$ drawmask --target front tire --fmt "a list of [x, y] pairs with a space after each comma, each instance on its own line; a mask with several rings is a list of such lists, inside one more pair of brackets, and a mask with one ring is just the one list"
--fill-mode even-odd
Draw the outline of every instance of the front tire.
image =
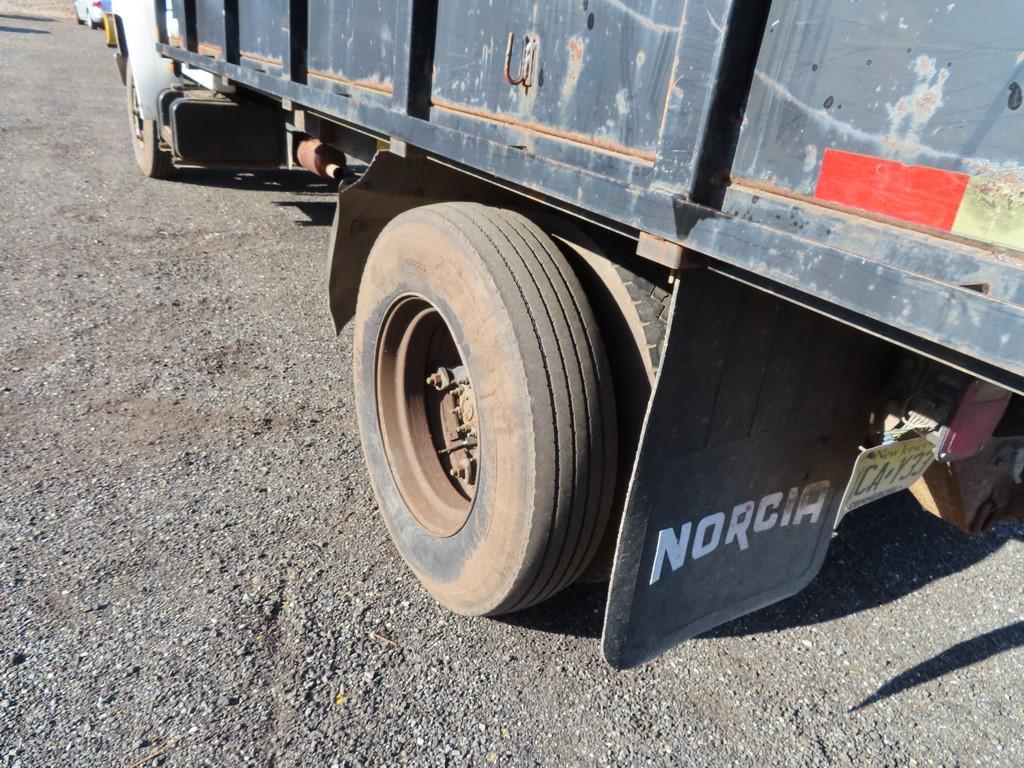
[[136, 162], [143, 174], [151, 178], [168, 178], [175, 171], [170, 153], [160, 149], [157, 121], [145, 119], [142, 113], [130, 61], [126, 65], [127, 74], [126, 79], [127, 103], [131, 136]]
[[385, 523], [400, 552], [427, 589], [443, 604], [464, 615], [492, 615], [516, 611], [545, 599], [576, 580], [592, 559], [606, 526], [613, 490], [616, 445], [614, 399], [603, 345], [584, 294], [561, 252], [539, 228], [518, 213], [472, 204], [447, 204], [420, 207], [396, 217], [381, 233], [370, 254], [360, 287], [355, 326], [355, 387], [362, 442], [371, 479]]

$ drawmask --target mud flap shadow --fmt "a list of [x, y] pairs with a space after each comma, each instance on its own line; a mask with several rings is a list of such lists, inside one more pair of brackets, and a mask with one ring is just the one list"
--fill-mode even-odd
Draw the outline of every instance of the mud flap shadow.
[[796, 593], [814, 579], [825, 557], [844, 488], [868, 427], [870, 407], [887, 346], [839, 324], [708, 271], [683, 272], [675, 290], [664, 359], [648, 410], [618, 540], [602, 640], [605, 658], [621, 669], [640, 664], [679, 642]]

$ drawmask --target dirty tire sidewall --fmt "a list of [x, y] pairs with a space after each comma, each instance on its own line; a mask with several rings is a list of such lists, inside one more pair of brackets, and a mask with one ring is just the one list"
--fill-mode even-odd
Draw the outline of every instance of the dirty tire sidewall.
[[[396, 218], [380, 235], [369, 257], [360, 288], [355, 327], [354, 376], [360, 431], [369, 473], [387, 527], [400, 552], [420, 580], [439, 601], [458, 613], [490, 616], [527, 606], [572, 581], [568, 573], [559, 585], [538, 589], [537, 582], [553, 581], [552, 530], [567, 528], [556, 517], [566, 506], [565, 458], [560, 466], [554, 457], [559, 439], [554, 421], [551, 384], [543, 379], [548, 362], [535, 338], [521, 289], [482, 230], [475, 230], [470, 220], [475, 208], [462, 203], [417, 208]], [[462, 529], [448, 538], [435, 537], [421, 527], [406, 504], [390, 469], [375, 398], [377, 345], [382, 326], [395, 303], [406, 296], [420, 296], [435, 306], [443, 316], [471, 377], [480, 420], [479, 476], [471, 513]], [[592, 514], [606, 514], [607, 499], [596, 497], [607, 489], [597, 490]], [[562, 560], [574, 554], [576, 543], [570, 541]], [[576, 554], [573, 566], [579, 570], [586, 558]], [[584, 482], [602, 482], [598, 472]]]
[[160, 149], [157, 124], [155, 120], [143, 119], [142, 138], [137, 136], [135, 130], [135, 91], [134, 78], [130, 61], [126, 65], [126, 86], [130, 136], [137, 165], [143, 174], [148, 177], [161, 179], [170, 177], [175, 171], [170, 153]]

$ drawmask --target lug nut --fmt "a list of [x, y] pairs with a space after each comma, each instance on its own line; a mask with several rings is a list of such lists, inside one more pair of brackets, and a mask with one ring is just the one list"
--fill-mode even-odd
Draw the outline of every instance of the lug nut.
[[472, 459], [468, 457], [462, 457], [455, 462], [455, 466], [451, 471], [452, 476], [464, 481], [472, 486], [475, 482], [475, 465]]

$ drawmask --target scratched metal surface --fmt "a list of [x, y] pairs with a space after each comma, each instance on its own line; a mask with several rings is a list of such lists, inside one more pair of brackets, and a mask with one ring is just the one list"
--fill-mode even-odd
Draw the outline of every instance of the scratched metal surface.
[[225, 37], [224, 0], [196, 0], [196, 17], [197, 49], [199, 53], [216, 57], [224, 55]]
[[[562, 136], [569, 141], [652, 161], [657, 148], [682, 12], [679, 0], [650, 0], [629, 4], [615, 0], [544, 4], [526, 0], [484, 4], [475, 0], [455, 0], [439, 4], [432, 102], [446, 111], [460, 111], [471, 120], [497, 120], [511, 125]], [[516, 33], [511, 71], [518, 74], [524, 37], [537, 38], [539, 47], [539, 68], [532, 88], [510, 87], [503, 76], [508, 32]], [[442, 112], [436, 119], [451, 119]]]
[[1024, 180], [1024, 111], [1021, 107], [1021, 87], [1024, 83], [1024, 4], [1016, 0], [993, 0], [983, 3], [941, 0], [775, 0], [758, 62], [733, 174], [807, 195], [813, 194], [824, 150], [829, 147], [976, 175]]
[[827, 208], [797, 200], [785, 194], [734, 186], [726, 197], [724, 211], [749, 221], [756, 221], [798, 234], [802, 238], [842, 248], [850, 252], [868, 254], [876, 261], [897, 262], [910, 271], [944, 283], [984, 287], [987, 295], [1015, 304], [1024, 305], [1024, 263], [999, 257], [999, 253], [980, 249], [974, 245], [910, 229], [901, 230], [899, 237], [891, 237], [891, 227], [857, 214]]
[[270, 73], [282, 73], [290, 45], [289, 32], [290, 7], [289, 0], [262, 0], [251, 7], [243, 0], [239, 4], [238, 24], [240, 61], [243, 65]]
[[330, 90], [335, 89], [348, 93], [353, 87], [361, 88], [363, 97], [374, 94], [388, 94], [392, 93], [396, 38], [395, 26], [398, 13], [399, 0], [308, 0], [309, 31], [307, 64], [310, 85]]
[[[584, 0], [555, 9], [519, 0], [503, 5], [451, 0], [437, 10], [411, 0], [396, 0], [394, 57], [379, 68], [392, 73], [392, 98], [365, 88], [327, 89], [307, 83], [301, 68], [294, 79], [273, 68], [261, 71], [243, 57], [240, 65], [187, 52], [171, 31], [186, 25], [157, 22], [165, 55], [410, 145], [493, 177], [628, 234], [644, 230], [709, 256], [717, 270], [1018, 392], [1024, 392], [1024, 360], [1018, 340], [1024, 309], [1017, 301], [1018, 267], [990, 246], [975, 242], [969, 258], [957, 258], [962, 248], [952, 238], [935, 236], [910, 251], [903, 246], [912, 229], [874, 220], [854, 238], [840, 236], [849, 227], [812, 226], [827, 209], [792, 197], [811, 190], [820, 156], [804, 170], [808, 127], [821, 131], [819, 147], [834, 145], [854, 151], [870, 149], [839, 139], [869, 135], [869, 128], [845, 129], [836, 118], [783, 109], [758, 76], [735, 166], [732, 151], [739, 132], [732, 95], [746, 93], [758, 40], [767, 37], [762, 62], [779, 58], [788, 78], [801, 74], [784, 66], [802, 40], [799, 17], [788, 21], [790, 40], [775, 41], [779, 31], [765, 32], [766, 0], [653, 0], [629, 6], [618, 0]], [[538, 35], [544, 84], [531, 89], [529, 117], [516, 126], [509, 119], [526, 90], [503, 82], [504, 42], [509, 32]], [[788, 195], [799, 213], [760, 215], [759, 190], [738, 199], [734, 185], [722, 213], [714, 195], [694, 192], [722, 185], [737, 167], [742, 175], [766, 168], [792, 185], [775, 191]], [[239, 31], [259, 26], [271, 39], [264, 51], [287, 59], [292, 49], [284, 0], [239, 3]], [[898, 15], [891, 28], [864, 38], [864, 69], [913, 67], [922, 53], [903, 43]], [[964, 134], [966, 121], [977, 129], [987, 112], [955, 112], [953, 89], [954, 75], [946, 75], [938, 116], [919, 131], [922, 145], [943, 147], [932, 134], [939, 121]], [[825, 34], [845, 20], [856, 31], [862, 9], [879, 8], [877, 0], [815, 4], [778, 0], [768, 22], [778, 21], [780, 8], [794, 7], [819, 19], [828, 5], [836, 17], [822, 26]], [[571, 58], [572, 37], [590, 35], [570, 110], [559, 99]], [[1001, 4], [974, 14], [989, 28], [1005, 23], [1008, 31], [1024, 29], [1024, 10], [1000, 15]], [[1014, 134], [997, 140], [994, 127], [982, 136], [976, 157], [1009, 163], [990, 146], [1020, 147]], [[974, 50], [957, 41], [957, 50], [994, 66], [984, 35], [964, 25]], [[944, 28], [919, 33], [934, 58], [951, 45]], [[340, 68], [348, 35], [338, 15], [330, 32]], [[616, 93], [629, 88], [635, 99], [627, 116], [618, 115]], [[907, 89], [889, 98], [894, 107], [916, 87], [913, 70], [900, 77]], [[652, 77], [655, 62], [667, 55], [673, 62], [665, 78]], [[462, 113], [439, 107], [444, 94], [462, 102]], [[876, 48], [888, 50], [894, 61], [866, 63]], [[920, 0], [899, 0], [899, 8], [932, 8]], [[963, 285], [979, 282], [990, 285], [991, 296]], [[354, 46], [375, 34], [363, 28], [354, 36]], [[480, 86], [472, 92], [454, 89], [458, 81]], [[853, 75], [835, 81], [844, 88], [856, 87]], [[311, 14], [310, 30], [330, 26]], [[647, 53], [640, 75], [634, 66], [639, 52]], [[981, 88], [991, 98], [1006, 82]], [[833, 39], [827, 66], [842, 46]], [[916, 123], [902, 122], [900, 131], [917, 130]], [[610, 117], [618, 127], [599, 132]], [[458, 5], [465, 12], [457, 19], [450, 10]], [[843, 119], [854, 113], [843, 100]], [[460, 49], [465, 73], [456, 71]], [[294, 52], [308, 52], [299, 38]], [[888, 113], [879, 107], [872, 120]]]

